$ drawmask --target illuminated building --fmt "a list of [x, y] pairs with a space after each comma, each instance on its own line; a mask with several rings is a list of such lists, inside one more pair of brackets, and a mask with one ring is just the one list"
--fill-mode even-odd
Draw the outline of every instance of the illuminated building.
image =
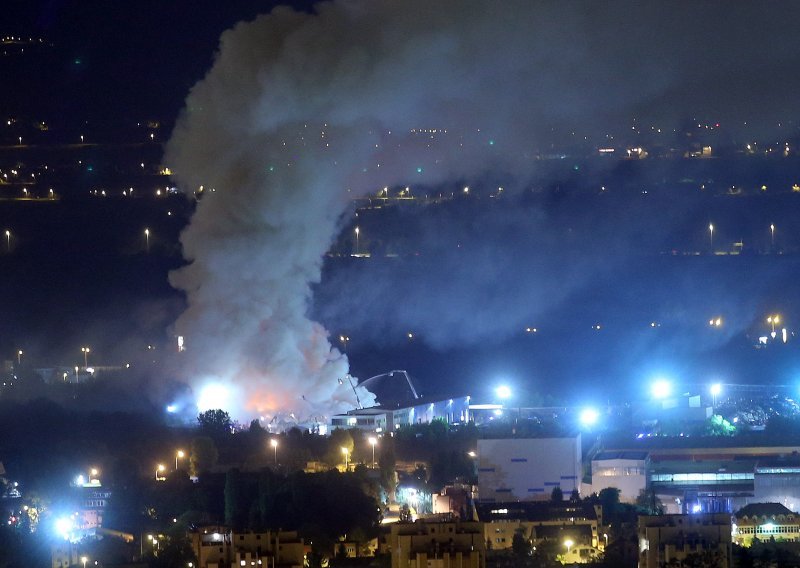
[[559, 487], [566, 497], [574, 490], [580, 491], [582, 473], [581, 434], [573, 436], [542, 438], [508, 439], [479, 439], [477, 448], [479, 497], [479, 502], [493, 502], [549, 500], [554, 489]]
[[732, 533], [733, 541], [737, 544], [743, 546], [750, 546], [756, 538], [761, 541], [773, 539], [777, 541], [796, 542], [800, 540], [800, 517], [792, 511], [779, 503], [754, 503], [744, 507], [735, 514], [735, 520]]
[[392, 524], [389, 539], [389, 548], [392, 568], [486, 568], [486, 551], [483, 523], [463, 521], [448, 518], [443, 520], [435, 519], [412, 522], [400, 522]]
[[344, 414], [332, 415], [330, 423], [330, 429], [345, 428], [356, 428], [367, 431], [376, 432], [392, 431], [401, 427], [416, 424], [427, 424], [439, 419], [449, 424], [467, 423], [471, 418], [470, 409], [470, 396], [424, 401], [420, 398], [415, 400], [410, 404], [399, 404], [393, 408], [389, 406], [379, 406], [362, 409], [354, 409]]
[[303, 539], [299, 537], [296, 531], [237, 532], [222, 526], [209, 526], [200, 528], [189, 534], [193, 551], [198, 561], [198, 568], [220, 568], [232, 566], [260, 566], [272, 568], [282, 567], [289, 568], [302, 568], [304, 564], [305, 548]]
[[729, 514], [697, 514], [695, 515], [674, 515], [640, 516], [638, 522], [639, 552], [639, 568], [657, 568], [674, 564], [681, 565], [688, 558], [695, 557], [699, 559], [706, 555], [713, 556], [718, 568], [728, 568], [731, 564], [731, 518]]

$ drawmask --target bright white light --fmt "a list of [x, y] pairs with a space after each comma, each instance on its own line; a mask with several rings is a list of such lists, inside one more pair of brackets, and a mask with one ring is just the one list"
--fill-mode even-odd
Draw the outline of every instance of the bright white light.
[[506, 385], [501, 385], [496, 388], [495, 392], [498, 398], [503, 399], [507, 399], [512, 396], [512, 392], [510, 388]]
[[581, 423], [585, 426], [590, 426], [594, 425], [597, 421], [599, 417], [598, 411], [592, 408], [587, 408], [581, 411], [580, 418]]
[[701, 505], [699, 504], [694, 504], [692, 507], [692, 513], [700, 513], [701, 511]]
[[55, 528], [58, 535], [64, 539], [68, 540], [72, 531], [74, 527], [74, 521], [69, 517], [61, 517], [56, 520], [55, 524]]
[[659, 380], [652, 384], [651, 393], [654, 398], [660, 399], [668, 397], [671, 393], [671, 386], [669, 382], [665, 380]]
[[500, 409], [495, 409], [493, 412], [495, 416], [501, 416], [503, 413], [504, 412]]
[[171, 404], [166, 407], [166, 411], [169, 413], [174, 413], [177, 411], [177, 407], [175, 404]]
[[203, 411], [214, 409], [225, 409], [228, 405], [230, 394], [226, 387], [217, 383], [211, 383], [203, 387], [200, 392], [197, 401], [198, 410]]
[[711, 394], [714, 396], [718, 396], [721, 392], [721, 384], [717, 383], [711, 385], [710, 390]]

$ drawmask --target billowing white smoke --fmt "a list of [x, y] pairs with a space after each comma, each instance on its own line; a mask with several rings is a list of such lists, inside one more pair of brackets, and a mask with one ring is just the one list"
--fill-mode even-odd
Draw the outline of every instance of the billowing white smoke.
[[[350, 384], [338, 381], [348, 373], [348, 359], [331, 346], [326, 329], [307, 318], [311, 284], [319, 281], [322, 260], [338, 230], [351, 199], [390, 185], [439, 182], [453, 175], [463, 177], [494, 169], [530, 168], [529, 126], [564, 117], [586, 116], [625, 97], [609, 87], [616, 79], [603, 65], [586, 68], [595, 49], [608, 51], [609, 61], [626, 53], [588, 40], [583, 32], [594, 22], [590, 11], [568, 10], [531, 1], [376, 1], [325, 2], [312, 15], [282, 8], [223, 33], [213, 69], [192, 89], [167, 149], [165, 160], [185, 191], [203, 190], [203, 196], [182, 239], [187, 266], [171, 274], [172, 285], [186, 292], [189, 307], [176, 324], [177, 333], [186, 336], [187, 375], [205, 407], [223, 407], [239, 418], [294, 413], [300, 420], [352, 407], [356, 400]], [[409, 134], [412, 128], [444, 128], [461, 142], [430, 150], [427, 139]], [[659, 89], [657, 75], [638, 70], [644, 88]], [[628, 61], [628, 72], [633, 72], [638, 61]]]

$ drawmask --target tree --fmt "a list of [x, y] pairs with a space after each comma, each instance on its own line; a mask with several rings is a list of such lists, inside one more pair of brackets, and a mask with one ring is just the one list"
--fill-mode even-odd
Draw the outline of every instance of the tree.
[[231, 433], [231, 428], [233, 423], [231, 417], [227, 412], [220, 409], [212, 409], [199, 414], [197, 419], [201, 429], [212, 436], [221, 437]]
[[657, 496], [654, 490], [652, 488], [648, 489], [642, 489], [636, 499], [636, 507], [645, 514], [650, 515], [659, 515], [664, 514], [665, 509], [663, 504]]
[[512, 538], [512, 553], [518, 558], [525, 558], [531, 555], [532, 549], [530, 541], [524, 536], [524, 529], [521, 528], [516, 530]]
[[554, 486], [551, 495], [551, 501], [558, 503], [562, 502], [564, 498], [562, 489], [558, 486]]
[[235, 468], [228, 471], [226, 475], [224, 492], [225, 506], [225, 524], [231, 527], [235, 530], [240, 530], [244, 528], [246, 516], [248, 512], [244, 506], [245, 494], [241, 472]]
[[348, 430], [336, 429], [331, 434], [328, 440], [328, 448], [326, 454], [326, 463], [331, 466], [334, 467], [345, 462], [345, 453], [342, 448], [347, 450], [348, 459], [352, 461], [353, 457], [354, 441], [352, 435]]
[[706, 421], [705, 433], [706, 435], [717, 436], [732, 436], [736, 434], [736, 427], [734, 426], [720, 415], [714, 415]]
[[379, 458], [380, 480], [381, 485], [387, 495], [388, 501], [394, 501], [395, 496], [394, 493], [397, 485], [396, 464], [394, 441], [394, 437], [384, 437], [381, 442]]
[[620, 501], [619, 497], [620, 493], [620, 489], [613, 487], [608, 487], [601, 490], [598, 494], [599, 501], [602, 507], [602, 512], [605, 524], [610, 524], [616, 520], [618, 510], [619, 510]]
[[194, 476], [198, 476], [202, 473], [210, 471], [216, 465], [218, 458], [218, 451], [214, 442], [210, 437], [204, 436], [193, 438], [190, 447], [190, 473]]

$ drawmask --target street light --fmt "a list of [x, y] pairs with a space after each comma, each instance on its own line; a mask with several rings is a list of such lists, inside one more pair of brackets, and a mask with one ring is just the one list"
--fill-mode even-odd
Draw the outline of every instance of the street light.
[[771, 245], [774, 249], [774, 242], [775, 230], [775, 226], [774, 224], [770, 224], [771, 240]]
[[711, 385], [710, 389], [711, 395], [712, 393], [713, 406], [716, 407], [717, 401], [717, 397], [721, 392], [721, 384], [719, 383], [715, 383]]
[[376, 437], [372, 436], [367, 439], [369, 443], [372, 447], [372, 464], [374, 470], [376, 464], [375, 459], [375, 447], [378, 441]]
[[347, 353], [347, 347], [348, 343], [350, 340], [349, 336], [344, 335], [340, 335], [339, 338], [340, 341], [343, 345], [344, 352]]
[[86, 556], [82, 556], [81, 559], [82, 565], [83, 563], [83, 568], [86, 568], [86, 565], [88, 561], [88, 559]]
[[501, 385], [496, 388], [495, 392], [498, 398], [503, 399], [507, 399], [512, 396], [512, 392], [509, 386], [505, 385]]
[[713, 243], [713, 239], [714, 225], [710, 223], [708, 229], [709, 227], [710, 243], [711, 252], [713, 255], [714, 250]]
[[567, 554], [569, 554], [574, 543], [575, 542], [570, 539], [566, 539], [564, 542], [564, 544], [567, 548]]
[[586, 408], [581, 412], [580, 417], [580, 421], [582, 425], [587, 427], [592, 426], [596, 423], [599, 417], [598, 411], [593, 408]]
[[145, 228], [144, 232], [146, 239], [146, 252], [149, 253], [149, 237], [150, 233], [149, 228]]
[[349, 452], [348, 448], [344, 447], [341, 447], [341, 450], [344, 455], [345, 459], [345, 471], [348, 471], [349, 467]]
[[10, 252], [10, 240], [11, 234], [10, 230], [5, 230], [5, 235], [7, 239], [7, 252]]
[[270, 440], [270, 446], [273, 448], [274, 452], [274, 459], [276, 466], [277, 464], [277, 456], [278, 440], [274, 438], [273, 438], [271, 439]]
[[96, 480], [99, 473], [98, 469], [95, 468], [91, 468], [90, 471], [89, 482], [91, 483], [93, 476]]
[[604, 533], [603, 536], [605, 540], [605, 548], [609, 547], [608, 546], [608, 534], [606, 533]]
[[780, 316], [776, 314], [777, 315], [772, 315], [767, 317], [767, 322], [771, 324], [773, 337], [774, 337], [775, 331], [775, 326], [780, 323]]
[[356, 255], [360, 254], [359, 253], [359, 245], [360, 229], [359, 227], [355, 227], [356, 245]]
[[671, 386], [668, 381], [664, 380], [659, 380], [652, 384], [651, 390], [653, 397], [657, 399], [661, 399], [665, 398], [669, 396], [671, 392]]
[[90, 348], [88, 347], [82, 347], [81, 350], [83, 352], [84, 356], [84, 366], [88, 368], [88, 353], [90, 352]]
[[178, 462], [179, 458], [182, 459], [185, 457], [185, 452], [181, 450], [178, 450], [176, 454], [175, 469], [177, 472], [178, 468]]
[[18, 354], [17, 352], [18, 358], [18, 365], [21, 365], [21, 358], [23, 354], [23, 350], [18, 350]]
[[166, 468], [163, 464], [158, 464], [158, 465], [155, 471], [155, 480], [158, 481], [163, 479], [159, 477], [159, 474], [164, 472]]

